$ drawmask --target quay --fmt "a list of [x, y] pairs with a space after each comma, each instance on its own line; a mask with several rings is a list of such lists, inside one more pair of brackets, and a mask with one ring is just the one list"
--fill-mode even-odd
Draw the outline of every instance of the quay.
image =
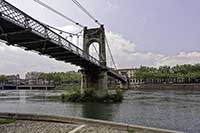
[[25, 132], [34, 133], [40, 132], [47, 133], [45, 132], [52, 133], [58, 133], [56, 132], [63, 133], [67, 133], [65, 132], [72, 133], [97, 133], [95, 132], [102, 133], [181, 133], [183, 132], [169, 130], [154, 128], [147, 127], [135, 125], [126, 124], [100, 120], [90, 119], [85, 118], [69, 117], [52, 116], [46, 115], [29, 114], [15, 113], [0, 113], [0, 118], [13, 119], [17, 120], [16, 121], [15, 123], [7, 124], [0, 125], [0, 132], [9, 133], [13, 131], [10, 130], [14, 129], [15, 131], [14, 132], [27, 133]]

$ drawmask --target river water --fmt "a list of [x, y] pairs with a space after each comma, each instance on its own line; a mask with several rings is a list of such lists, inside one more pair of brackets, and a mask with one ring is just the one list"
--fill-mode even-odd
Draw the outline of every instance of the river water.
[[[75, 103], [63, 103], [59, 101], [51, 101], [45, 98], [46, 96], [53, 95], [58, 95], [62, 93], [61, 91], [57, 91], [27, 90], [0, 90], [0, 112], [12, 112], [27, 113], [44, 114], [62, 116], [74, 116], [106, 120], [146, 126], [150, 127], [154, 127], [175, 130], [183, 131], [191, 133], [200, 133], [200, 90], [192, 90], [188, 88], [187, 90], [180, 89], [178, 90], [169, 89], [167, 90], [142, 90], [144, 89], [136, 90], [129, 90], [124, 93], [124, 99], [122, 103], [116, 104], [111, 104], [89, 103], [85, 104]], [[36, 96], [40, 96], [37, 98], [32, 98]]]

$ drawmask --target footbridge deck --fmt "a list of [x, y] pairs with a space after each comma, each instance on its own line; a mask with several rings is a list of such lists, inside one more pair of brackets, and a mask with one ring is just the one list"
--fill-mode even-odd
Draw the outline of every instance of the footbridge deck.
[[46, 55], [57, 60], [67, 62], [65, 63], [70, 63], [74, 65], [79, 66], [84, 69], [97, 70], [101, 71], [103, 69], [108, 71], [108, 75], [109, 75], [123, 82], [126, 82], [126, 79], [122, 76], [112, 69], [106, 68], [100, 65], [100, 61], [96, 59], [90, 55], [86, 54], [83, 50], [78, 47], [70, 42], [66, 39], [52, 30], [42, 23], [31, 17], [15, 7], [4, 0], [0, 0], [0, 39], [1, 39], [7, 42], [7, 45], [12, 45], [23, 48], [26, 50], [34, 51], [41, 55]]

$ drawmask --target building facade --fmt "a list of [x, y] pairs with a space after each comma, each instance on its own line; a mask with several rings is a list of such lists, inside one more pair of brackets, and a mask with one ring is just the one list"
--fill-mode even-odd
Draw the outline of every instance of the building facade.
[[137, 79], [135, 74], [137, 70], [137, 68], [131, 68], [127, 69], [119, 69], [117, 70], [119, 74], [123, 75], [128, 78], [128, 80], [130, 87], [134, 86], [135, 85], [143, 84], [145, 82], [143, 80], [139, 79]]
[[44, 82], [46, 81], [42, 80], [39, 78], [42, 73], [40, 72], [28, 72], [27, 74], [26, 72], [25, 79], [26, 84], [33, 85], [40, 85], [38, 84], [42, 85], [40, 84], [46, 84]]
[[20, 75], [18, 74], [16, 75], [7, 75], [6, 78], [7, 79], [6, 84], [11, 85], [20, 85], [21, 83]]

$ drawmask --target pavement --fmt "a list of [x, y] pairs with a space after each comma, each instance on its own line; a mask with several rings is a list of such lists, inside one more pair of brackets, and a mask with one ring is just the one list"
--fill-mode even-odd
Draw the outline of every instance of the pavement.
[[0, 127], [0, 133], [132, 133], [132, 131], [123, 131], [107, 127], [105, 127], [99, 126], [101, 127], [95, 126], [97, 127], [86, 125], [80, 125], [64, 123], [52, 122], [48, 122], [32, 121], [22, 120], [18, 120], [14, 123], [6, 124], [1, 124]]

